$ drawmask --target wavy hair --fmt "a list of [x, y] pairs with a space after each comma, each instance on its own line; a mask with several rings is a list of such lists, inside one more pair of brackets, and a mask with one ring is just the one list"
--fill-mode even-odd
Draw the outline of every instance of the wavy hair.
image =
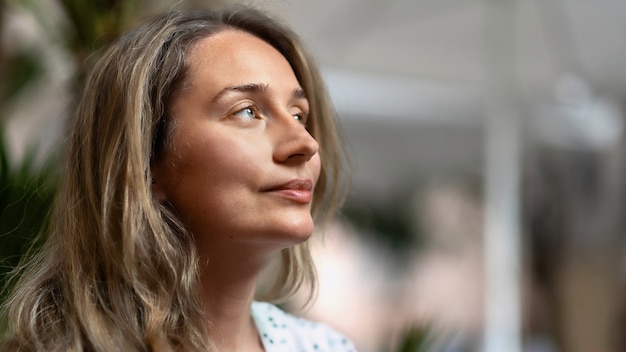
[[[94, 67], [78, 97], [68, 136], [64, 175], [52, 214], [50, 231], [43, 249], [22, 265], [17, 283], [2, 311], [8, 322], [8, 334], [3, 343], [3, 350], [48, 351], [210, 351], [211, 343], [206, 340], [207, 323], [203, 316], [199, 296], [198, 258], [192, 236], [172, 210], [156, 201], [152, 193], [151, 162], [167, 145], [170, 118], [168, 108], [169, 97], [184, 83], [188, 69], [187, 53], [197, 41], [227, 28], [243, 30], [265, 40], [285, 56], [306, 93], [311, 107], [311, 133], [319, 142], [322, 170], [313, 198], [312, 213], [317, 224], [323, 224], [331, 218], [343, 199], [345, 154], [336, 119], [319, 73], [293, 32], [260, 11], [241, 9], [214, 12], [169, 12], [141, 25], [121, 38], [107, 50]], [[306, 242], [282, 251], [282, 267], [270, 297], [275, 300], [285, 299], [303, 286], [315, 287], [315, 271]]]

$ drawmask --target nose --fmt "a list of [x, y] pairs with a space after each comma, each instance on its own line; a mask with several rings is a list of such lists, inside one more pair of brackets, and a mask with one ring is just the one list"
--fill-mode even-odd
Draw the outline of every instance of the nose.
[[284, 123], [278, 125], [278, 135], [277, 142], [274, 149], [274, 160], [281, 163], [291, 163], [298, 164], [308, 162], [319, 150], [319, 145], [303, 124], [289, 116]]

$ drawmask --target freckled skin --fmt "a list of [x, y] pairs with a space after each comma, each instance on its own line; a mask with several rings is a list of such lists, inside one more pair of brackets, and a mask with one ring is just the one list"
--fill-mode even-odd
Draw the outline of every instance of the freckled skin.
[[[170, 147], [159, 156], [152, 168], [155, 180], [154, 193], [160, 201], [170, 203], [195, 236], [199, 251], [210, 248], [246, 249], [259, 248], [276, 250], [307, 240], [313, 230], [313, 223], [310, 213], [310, 202], [298, 202], [264, 190], [278, 183], [296, 179], [306, 179], [316, 183], [320, 172], [319, 146], [303, 125], [295, 116], [306, 115], [308, 104], [305, 98], [293, 94], [301, 87], [286, 59], [269, 44], [247, 33], [233, 30], [226, 30], [199, 41], [190, 51], [189, 85], [173, 97], [171, 103], [171, 114], [175, 122]], [[265, 89], [252, 91], [229, 90], [229, 86], [261, 85]]]

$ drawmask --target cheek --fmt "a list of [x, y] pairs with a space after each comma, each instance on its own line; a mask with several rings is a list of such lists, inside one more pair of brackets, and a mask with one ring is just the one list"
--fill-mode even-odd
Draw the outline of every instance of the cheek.
[[[229, 145], [228, 143], [216, 143], [216, 141], [210, 141], [186, 146], [186, 150], [181, 151], [176, 169], [178, 185], [180, 186], [185, 185], [186, 190], [192, 193], [196, 191], [212, 192], [217, 192], [227, 184], [234, 181], [239, 171], [239, 177], [244, 170], [241, 156], [233, 155], [232, 151], [236, 146]], [[208, 196], [204, 192], [201, 196]]]
[[236, 196], [238, 191], [254, 188], [266, 165], [262, 162], [268, 158], [266, 149], [263, 144], [250, 138], [245, 138], [231, 132], [218, 129], [207, 130], [200, 134], [189, 133], [186, 138], [180, 138], [181, 143], [177, 146], [175, 166], [173, 165], [175, 176], [171, 179], [175, 180], [170, 193], [173, 198], [194, 198], [202, 202], [208, 202], [213, 198], [218, 198], [228, 194]]
[[237, 163], [238, 158], [234, 158], [228, 151], [202, 143], [194, 143], [178, 150], [178, 154], [169, 171], [169, 178], [167, 184], [166, 199], [193, 233], [197, 233], [225, 217], [224, 212], [231, 208], [230, 201], [238, 198], [241, 190], [242, 180], [246, 171], [241, 169], [241, 165]]

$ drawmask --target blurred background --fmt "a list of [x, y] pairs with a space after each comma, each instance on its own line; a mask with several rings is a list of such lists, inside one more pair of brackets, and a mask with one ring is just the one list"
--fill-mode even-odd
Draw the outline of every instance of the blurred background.
[[[344, 211], [325, 235], [315, 239], [314, 245], [320, 279], [319, 299], [308, 310], [295, 312], [326, 322], [350, 336], [360, 351], [612, 352], [626, 350], [626, 183], [626, 138], [624, 134], [626, 91], [626, 2], [618, 0], [264, 0], [246, 2], [276, 14], [299, 33], [320, 65], [340, 116], [353, 160], [353, 186]], [[139, 19], [166, 9], [228, 3], [232, 1], [98, 0], [5, 0], [0, 3], [0, 272], [3, 281], [42, 224], [56, 185], [56, 157], [69, 104], [93, 52], [106, 45]], [[297, 309], [297, 300], [285, 308]]]

